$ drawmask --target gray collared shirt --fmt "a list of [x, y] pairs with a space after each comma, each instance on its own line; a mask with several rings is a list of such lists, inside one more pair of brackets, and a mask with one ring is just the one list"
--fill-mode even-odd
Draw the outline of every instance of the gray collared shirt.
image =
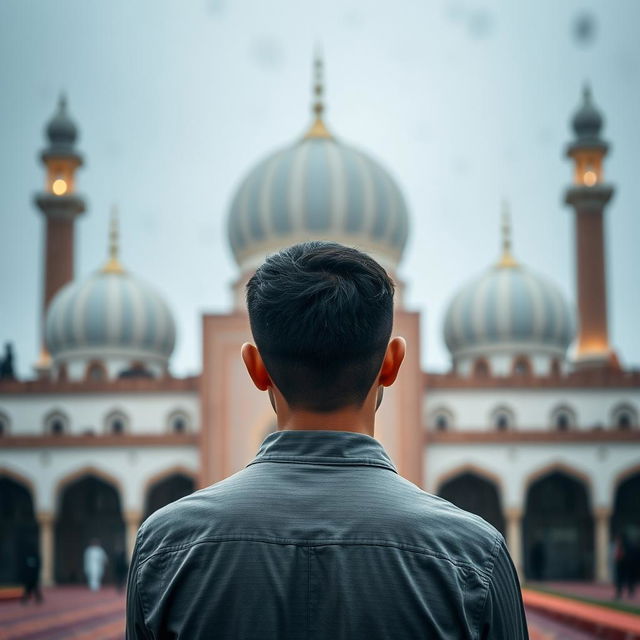
[[398, 475], [391, 460], [377, 440], [365, 435], [336, 431], [279, 431], [266, 437], [255, 459], [241, 472], [160, 509], [145, 521], [138, 533], [129, 576], [127, 596], [127, 638], [153, 639], [333, 640], [350, 639], [492, 639], [519, 640], [528, 637], [519, 583], [502, 536], [484, 520], [424, 491]]

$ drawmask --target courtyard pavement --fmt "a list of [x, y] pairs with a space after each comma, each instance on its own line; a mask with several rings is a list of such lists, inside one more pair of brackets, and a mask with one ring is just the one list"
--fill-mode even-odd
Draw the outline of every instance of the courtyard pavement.
[[[0, 640], [124, 640], [125, 595], [110, 587], [105, 587], [99, 592], [91, 592], [83, 586], [49, 588], [44, 590], [44, 603], [38, 604], [32, 601], [24, 605], [18, 600], [0, 601]], [[535, 612], [527, 611], [531, 640], [588, 640], [593, 637]], [[577, 593], [584, 596], [610, 599], [611, 589], [590, 585], [545, 584], [554, 589]]]

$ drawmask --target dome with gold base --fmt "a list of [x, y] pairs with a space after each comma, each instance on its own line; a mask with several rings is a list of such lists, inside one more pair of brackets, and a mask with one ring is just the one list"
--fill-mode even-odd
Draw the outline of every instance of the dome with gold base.
[[404, 250], [408, 233], [408, 212], [401, 190], [385, 168], [367, 154], [345, 143], [330, 132], [324, 121], [322, 62], [315, 59], [315, 87], [314, 120], [311, 127], [301, 139], [261, 160], [242, 181], [233, 198], [228, 219], [228, 237], [234, 257], [245, 275], [261, 264], [267, 255], [289, 245], [308, 240], [332, 240], [367, 251], [389, 270], [395, 271]]
[[104, 266], [84, 281], [70, 283], [61, 289], [51, 302], [46, 316], [45, 337], [47, 348], [52, 357], [54, 376], [75, 379], [92, 379], [137, 376], [158, 376], [166, 373], [169, 359], [174, 347], [176, 331], [174, 319], [168, 306], [156, 290], [126, 270], [119, 261], [118, 250], [117, 223], [114, 215], [111, 222], [110, 243], [110, 257]]
[[574, 316], [562, 293], [555, 284], [516, 261], [511, 252], [509, 215], [503, 212], [503, 252], [500, 260], [481, 275], [462, 287], [450, 303], [445, 316], [444, 331], [445, 342], [452, 356], [454, 367], [461, 374], [493, 374], [497, 375], [526, 374], [544, 375], [560, 371], [565, 367], [567, 350], [575, 335]]

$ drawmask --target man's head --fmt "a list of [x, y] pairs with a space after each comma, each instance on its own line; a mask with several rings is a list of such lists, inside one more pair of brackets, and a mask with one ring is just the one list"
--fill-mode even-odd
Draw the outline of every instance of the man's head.
[[[387, 350], [392, 329], [394, 285], [384, 269], [369, 256], [352, 248], [329, 242], [310, 242], [293, 246], [269, 257], [247, 284], [247, 302], [251, 327], [258, 351], [270, 380], [280, 392], [291, 409], [319, 413], [329, 413], [348, 407], [359, 408], [366, 399], [380, 372]], [[250, 368], [254, 381], [261, 389], [266, 386], [258, 383]]]

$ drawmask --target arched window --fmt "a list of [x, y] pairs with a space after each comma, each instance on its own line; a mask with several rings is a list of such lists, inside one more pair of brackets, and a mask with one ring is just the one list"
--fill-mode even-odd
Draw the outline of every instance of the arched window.
[[625, 430], [631, 429], [638, 426], [638, 414], [634, 407], [628, 404], [619, 404], [612, 412], [612, 416], [611, 421], [613, 426], [618, 429]]
[[153, 374], [148, 370], [144, 363], [139, 361], [131, 362], [128, 368], [121, 371], [118, 375], [119, 378], [152, 378]]
[[529, 359], [525, 356], [518, 356], [513, 363], [513, 375], [518, 376], [530, 376], [532, 372], [531, 364]]
[[184, 410], [179, 410], [171, 413], [168, 420], [168, 428], [170, 432], [179, 434], [188, 432], [191, 427], [189, 416]]
[[87, 365], [86, 376], [87, 381], [101, 381], [107, 379], [107, 372], [105, 367], [103, 363], [98, 361], [92, 361]]
[[67, 415], [59, 411], [53, 411], [47, 415], [44, 422], [45, 432], [57, 436], [63, 435], [69, 431], [70, 427], [70, 422]]
[[105, 428], [105, 433], [109, 434], [118, 435], [126, 433], [129, 429], [129, 420], [125, 413], [119, 410], [114, 410], [107, 415], [104, 422]]
[[569, 407], [563, 405], [556, 408], [551, 415], [551, 424], [552, 428], [562, 431], [568, 430], [576, 426], [577, 422], [575, 412]]
[[551, 362], [550, 369], [550, 375], [556, 377], [561, 375], [561, 366], [560, 361], [558, 358], [554, 358]]
[[510, 408], [503, 406], [497, 408], [492, 412], [491, 419], [491, 425], [497, 430], [503, 431], [515, 428], [515, 417], [514, 413]]
[[490, 376], [490, 369], [489, 364], [485, 358], [479, 358], [474, 361], [473, 368], [473, 376], [480, 378], [485, 378]]
[[58, 380], [64, 382], [68, 381], [68, 372], [67, 365], [63, 362], [58, 369]]
[[446, 431], [452, 429], [454, 425], [453, 413], [448, 408], [441, 407], [434, 410], [431, 415], [431, 425], [434, 430], [439, 431]]
[[8, 416], [4, 412], [0, 412], [0, 437], [4, 436], [9, 435], [10, 427], [10, 421]]

